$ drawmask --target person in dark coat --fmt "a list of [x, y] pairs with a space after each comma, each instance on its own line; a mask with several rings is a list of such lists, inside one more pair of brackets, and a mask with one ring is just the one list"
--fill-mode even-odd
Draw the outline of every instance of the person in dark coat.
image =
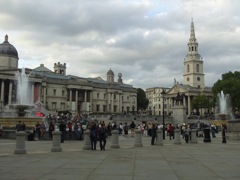
[[52, 133], [54, 130], [54, 126], [53, 122], [50, 122], [49, 127], [49, 137], [51, 140], [53, 136]]
[[92, 150], [96, 150], [97, 138], [97, 130], [96, 123], [94, 122], [92, 122], [90, 128], [90, 134], [91, 148]]
[[101, 124], [101, 128], [100, 126], [98, 133], [99, 133], [100, 149], [102, 150], [105, 150], [106, 140], [107, 128], [106, 130], [105, 124]]
[[156, 124], [153, 124], [151, 130], [151, 134], [152, 136], [151, 141], [151, 145], [154, 145], [156, 140], [157, 132], [157, 128]]
[[59, 131], [63, 132], [61, 134], [61, 143], [64, 143], [64, 141], [66, 138], [66, 125], [65, 121], [62, 121], [59, 126]]

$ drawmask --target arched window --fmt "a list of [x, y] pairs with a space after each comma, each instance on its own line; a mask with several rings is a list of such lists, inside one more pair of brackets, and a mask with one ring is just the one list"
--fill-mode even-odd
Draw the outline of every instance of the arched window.
[[194, 47], [192, 45], [192, 51], [194, 51]]
[[195, 51], [197, 51], [197, 47], [195, 47]]
[[199, 72], [199, 64], [197, 64], [196, 67], [196, 71]]
[[188, 63], [187, 68], [187, 72], [190, 72], [190, 68]]

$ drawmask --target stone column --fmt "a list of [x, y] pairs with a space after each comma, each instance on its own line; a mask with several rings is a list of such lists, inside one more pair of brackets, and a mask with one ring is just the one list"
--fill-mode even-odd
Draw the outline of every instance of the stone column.
[[86, 105], [87, 99], [87, 91], [85, 89], [84, 96], [84, 102]]
[[190, 96], [188, 96], [188, 115], [192, 114], [191, 113], [191, 103]]
[[197, 130], [198, 129], [192, 129], [191, 132], [191, 141], [189, 142], [194, 143], [198, 143], [196, 134]]
[[83, 150], [91, 150], [91, 145], [90, 136], [90, 132], [91, 131], [87, 130], [85, 131], [84, 132], [84, 143]]
[[32, 103], [34, 103], [34, 82], [32, 85]]
[[163, 145], [163, 140], [162, 129], [158, 129], [157, 132], [156, 145], [160, 145], [159, 146]]
[[9, 105], [12, 104], [12, 82], [10, 82], [9, 85], [9, 90], [8, 103]]
[[180, 129], [175, 129], [174, 132], [174, 144], [180, 145], [181, 144], [180, 135]]
[[16, 148], [14, 152], [16, 154], [26, 154], [25, 143], [26, 132], [22, 131], [18, 131], [20, 132], [16, 132]]
[[4, 80], [2, 78], [1, 87], [1, 100], [3, 103], [4, 105]]
[[52, 143], [53, 141], [53, 147], [51, 148], [51, 152], [61, 152], [62, 151], [61, 144], [61, 131], [54, 131], [52, 132], [53, 138]]
[[122, 94], [119, 94], [119, 103], [120, 101], [119, 106], [119, 112], [122, 113], [122, 96], [123, 98]]
[[69, 93], [70, 93], [69, 98], [69, 108], [71, 112], [72, 109], [72, 90], [70, 88]]
[[43, 87], [43, 103], [46, 107], [46, 87]]
[[135, 130], [135, 142], [134, 147], [142, 147], [143, 146], [142, 141], [142, 131], [140, 130]]
[[112, 146], [111, 144], [110, 148], [120, 148], [119, 143], [119, 131], [118, 130], [114, 130], [110, 133], [112, 133]]
[[76, 90], [76, 97], [75, 108], [76, 114], [78, 111], [78, 90]]
[[113, 104], [114, 100], [113, 102], [114, 98], [114, 93], [112, 93], [111, 96], [111, 112], [114, 112], [114, 106]]
[[41, 103], [41, 89], [42, 87], [40, 83], [38, 86], [38, 99]]
[[109, 113], [111, 109], [110, 106], [110, 101], [111, 103], [110, 99], [111, 95], [110, 97], [110, 93], [107, 94], [108, 98], [107, 102], [108, 102], [107, 106], [107, 110]]

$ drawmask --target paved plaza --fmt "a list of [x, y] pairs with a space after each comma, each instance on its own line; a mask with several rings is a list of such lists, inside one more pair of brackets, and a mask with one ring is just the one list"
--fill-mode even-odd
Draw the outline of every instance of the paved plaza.
[[41, 179], [64, 180], [68, 179], [89, 180], [154, 180], [158, 179], [177, 180], [204, 180], [208, 179], [219, 180], [240, 180], [240, 141], [227, 141], [227, 144], [222, 144], [220, 134], [216, 138], [212, 138], [212, 143], [203, 143], [203, 138], [198, 138], [198, 144], [187, 144], [182, 140], [181, 145], [175, 145], [167, 136], [163, 146], [150, 146], [150, 137], [143, 137], [142, 142], [144, 147], [134, 147], [135, 139], [131, 137], [125, 138], [121, 136], [119, 138], [120, 149], [114, 149], [110, 148], [111, 142], [111, 137], [108, 138], [107, 146], [105, 151], [99, 151], [99, 142], [97, 145], [98, 149], [96, 151], [88, 150], [83, 150], [83, 141], [66, 141], [61, 145], [63, 152], [51, 152], [52, 145], [52, 141], [36, 141], [32, 142], [26, 141], [26, 146], [27, 154], [14, 154], [16, 144], [16, 140], [0, 139], [0, 179], [6, 180], [10, 179], [13, 180], [17, 179], [30, 180]]

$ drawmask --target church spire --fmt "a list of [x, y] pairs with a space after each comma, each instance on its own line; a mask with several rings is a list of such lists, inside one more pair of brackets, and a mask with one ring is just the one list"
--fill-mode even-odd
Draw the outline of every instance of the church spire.
[[191, 24], [190, 36], [188, 44], [189, 50], [189, 54], [194, 54], [198, 53], [198, 43], [196, 38], [195, 35], [194, 24], [193, 19], [192, 17]]

